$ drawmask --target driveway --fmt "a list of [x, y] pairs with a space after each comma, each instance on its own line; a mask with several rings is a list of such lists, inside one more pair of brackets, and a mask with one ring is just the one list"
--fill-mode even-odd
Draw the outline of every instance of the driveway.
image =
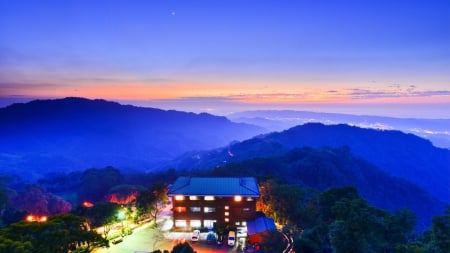
[[226, 245], [206, 244], [206, 237], [207, 233], [201, 233], [199, 242], [194, 242], [190, 241], [191, 236], [191, 232], [170, 232], [171, 226], [171, 221], [169, 216], [163, 216], [158, 221], [159, 228], [155, 229], [150, 228], [150, 224], [146, 224], [141, 227], [135, 229], [131, 235], [124, 237], [122, 242], [115, 244], [110, 243], [110, 247], [98, 249], [93, 252], [98, 253], [124, 253], [147, 252], [152, 252], [155, 250], [160, 249], [161, 251], [166, 250], [170, 252], [175, 245], [180, 242], [188, 242], [197, 253], [209, 253], [242, 252], [242, 251], [236, 247], [230, 247]]

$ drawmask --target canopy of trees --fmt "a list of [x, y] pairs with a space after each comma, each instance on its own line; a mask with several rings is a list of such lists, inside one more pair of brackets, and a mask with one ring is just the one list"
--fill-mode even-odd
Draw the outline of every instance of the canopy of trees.
[[46, 222], [27, 222], [23, 221], [9, 226], [0, 230], [0, 252], [19, 252], [23, 253], [42, 252], [47, 252], [64, 253], [82, 249], [88, 252], [97, 247], [108, 247], [108, 241], [95, 232], [88, 229], [86, 219], [72, 214], [54, 215]]

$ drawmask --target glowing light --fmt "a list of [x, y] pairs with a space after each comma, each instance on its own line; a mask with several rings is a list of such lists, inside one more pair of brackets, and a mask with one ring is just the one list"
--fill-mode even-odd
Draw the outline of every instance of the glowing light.
[[90, 202], [86, 201], [84, 201], [82, 205], [85, 207], [89, 207], [87, 208], [94, 206], [94, 204]]
[[234, 197], [234, 201], [239, 202], [242, 200], [242, 196], [237, 196], [239, 195], [235, 196]]
[[118, 212], [117, 217], [120, 221], [121, 220], [125, 218], [125, 212], [126, 211], [122, 210]]
[[182, 195], [176, 195], [175, 198], [175, 200], [179, 201], [184, 200], [184, 196]]
[[206, 196], [205, 195], [204, 200], [209, 201], [211, 201], [215, 199], [214, 196]]
[[48, 217], [44, 215], [43, 216], [39, 216], [30, 214], [31, 215], [27, 215], [25, 219], [28, 222], [46, 222], [48, 219]]

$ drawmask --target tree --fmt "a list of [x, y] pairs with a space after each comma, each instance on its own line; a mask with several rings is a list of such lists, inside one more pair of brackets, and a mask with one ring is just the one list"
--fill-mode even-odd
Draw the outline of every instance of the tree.
[[112, 167], [107, 167], [103, 169], [98, 169], [94, 168], [84, 171], [81, 177], [80, 182], [80, 187], [78, 193], [78, 199], [83, 202], [84, 201], [94, 202], [104, 201], [106, 196], [111, 188], [115, 186], [119, 185], [123, 182], [123, 178], [119, 170]]
[[283, 241], [283, 236], [279, 231], [275, 230], [269, 230], [271, 231], [266, 231], [263, 235], [261, 245], [261, 249], [265, 252], [281, 252], [285, 249], [286, 245], [286, 243], [282, 243]]
[[140, 191], [137, 197], [136, 201], [137, 207], [142, 214], [147, 213], [151, 216], [154, 221], [155, 226], [157, 224], [156, 221], [157, 217], [160, 212], [168, 202], [168, 198], [167, 194], [168, 188], [162, 183], [157, 183], [152, 186], [153, 187], [149, 190]]
[[437, 216], [433, 218], [432, 223], [431, 243], [430, 248], [430, 252], [442, 253], [446, 252], [450, 252], [450, 207], [448, 207], [445, 212], [444, 216]]
[[27, 214], [27, 211], [21, 210], [16, 209], [12, 207], [7, 207], [9, 208], [5, 208], [2, 213], [2, 223], [7, 226], [13, 223], [20, 222], [18, 221], [24, 220]]
[[111, 229], [111, 225], [118, 220], [118, 215], [120, 208], [120, 206], [114, 203], [105, 202], [101, 202], [94, 205], [94, 206], [87, 210], [87, 216], [90, 221], [92, 226], [96, 227], [97, 226], [103, 226], [104, 229], [103, 232], [106, 239]]
[[184, 243], [180, 243], [173, 247], [171, 253], [195, 253], [193, 249], [189, 244], [190, 243], [185, 242]]
[[6, 193], [6, 188], [7, 190], [6, 183], [9, 180], [8, 177], [4, 176], [0, 176], [0, 211], [5, 207], [8, 202], [9, 199]]
[[65, 213], [70, 212], [72, 207], [69, 202], [59, 197], [47, 192], [41, 187], [35, 184], [29, 184], [19, 191], [15, 196], [11, 198], [11, 205], [20, 210], [24, 210], [30, 213], [34, 214], [45, 215]]
[[94, 231], [89, 230], [86, 219], [72, 214], [64, 214], [50, 217], [47, 222], [21, 222], [12, 224], [8, 227], [0, 230], [0, 249], [9, 249], [1, 252], [51, 252], [60, 253], [72, 252], [83, 249], [84, 252], [89, 252], [98, 247], [107, 247], [109, 242]]
[[316, 194], [313, 190], [301, 188], [295, 185], [284, 184], [280, 184], [272, 180], [270, 180], [260, 184], [261, 197], [257, 204], [258, 210], [262, 211], [267, 215], [273, 218], [277, 223], [290, 225], [295, 230], [311, 227], [315, 224], [317, 217], [317, 209], [315, 204], [316, 200]]

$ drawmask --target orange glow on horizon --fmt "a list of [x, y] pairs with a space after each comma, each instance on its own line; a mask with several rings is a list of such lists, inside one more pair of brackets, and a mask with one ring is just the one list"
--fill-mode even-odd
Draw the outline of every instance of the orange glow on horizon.
[[370, 97], [370, 90], [368, 95], [363, 94], [359, 94], [360, 98], [352, 95], [350, 87], [333, 87], [333, 92], [326, 88], [317, 88], [312, 85], [282, 85], [267, 87], [263, 85], [251, 84], [197, 84], [171, 84], [157, 85], [133, 83], [133, 84], [102, 85], [64, 86], [42, 88], [30, 90], [20, 89], [5, 89], [0, 92], [8, 94], [17, 94], [23, 96], [42, 98], [83, 97], [92, 99], [123, 100], [179, 100], [185, 98], [221, 98], [226, 99], [232, 102], [243, 104], [283, 104], [287, 105], [302, 104], [338, 104], [347, 103], [351, 104], [420, 103], [450, 103], [450, 95], [440, 95], [426, 96], [402, 94], [395, 94], [391, 95], [389, 90], [384, 90], [386, 96]]

